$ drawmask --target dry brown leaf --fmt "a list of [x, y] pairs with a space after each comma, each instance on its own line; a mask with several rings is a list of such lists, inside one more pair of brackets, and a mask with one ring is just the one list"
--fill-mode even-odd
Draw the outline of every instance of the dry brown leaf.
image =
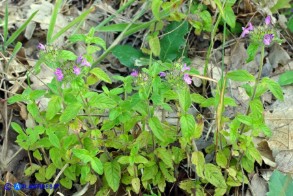
[[272, 47], [272, 49], [268, 57], [271, 64], [273, 68], [279, 67], [278, 66], [278, 64], [280, 64], [284, 65], [288, 63], [291, 58], [290, 57], [288, 53], [278, 44], [274, 44]]
[[251, 183], [251, 190], [250, 190], [253, 194], [251, 195], [261, 196], [265, 196], [268, 191], [268, 185], [266, 181], [257, 174], [254, 174], [254, 175], [250, 183]]
[[247, 58], [247, 54], [246, 50], [244, 46], [244, 43], [240, 42], [236, 42], [233, 46], [231, 50], [231, 54], [230, 58], [231, 64], [231, 68], [232, 70], [243, 69], [245, 63]]
[[276, 163], [278, 164], [277, 169], [285, 173], [289, 173], [293, 174], [293, 150], [283, 150], [285, 151], [280, 151], [277, 155], [275, 159], [276, 159]]

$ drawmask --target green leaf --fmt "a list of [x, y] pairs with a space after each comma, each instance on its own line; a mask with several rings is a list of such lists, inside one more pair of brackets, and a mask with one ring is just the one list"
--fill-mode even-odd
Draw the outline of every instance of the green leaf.
[[227, 5], [226, 5], [224, 9], [224, 16], [225, 16], [224, 18], [227, 23], [231, 28], [235, 28], [236, 18], [236, 17], [233, 10], [231, 6]]
[[191, 159], [192, 165], [193, 163], [196, 167], [196, 172], [198, 176], [203, 178], [204, 177], [203, 173], [204, 169], [205, 159], [203, 153], [199, 151], [195, 151], [197, 152], [193, 152], [192, 155]]
[[275, 170], [271, 176], [269, 182], [269, 191], [267, 194], [267, 196], [275, 196], [280, 195], [287, 196], [292, 195], [293, 191], [293, 181], [290, 175], [288, 174], [284, 174], [277, 170]]
[[60, 117], [60, 122], [62, 123], [66, 123], [70, 121], [76, 117], [82, 107], [82, 105], [78, 103], [73, 104], [67, 105], [66, 109], [64, 111]]
[[204, 171], [206, 180], [215, 186], [215, 187], [220, 188], [225, 188], [227, 187], [225, 181], [225, 180], [221, 172], [220, 168], [210, 163], [209, 163], [205, 165], [205, 169]]
[[72, 182], [69, 178], [65, 177], [65, 178], [60, 179], [60, 184], [66, 188], [69, 189], [73, 188], [72, 187]]
[[25, 132], [24, 132], [19, 124], [14, 122], [11, 122], [11, 125], [14, 130], [19, 134], [25, 134]]
[[56, 172], [56, 168], [57, 169], [55, 165], [51, 163], [46, 169], [45, 179], [46, 178], [48, 180], [50, 180]]
[[47, 131], [47, 132], [49, 139], [50, 143], [54, 146], [60, 149], [60, 143], [59, 139], [54, 132], [50, 131]]
[[8, 102], [9, 104], [13, 104], [13, 103], [27, 100], [24, 96], [20, 94], [17, 94], [13, 96], [8, 98]]
[[62, 102], [61, 97], [57, 96], [53, 96], [49, 102], [48, 105], [46, 112], [46, 120], [51, 120], [61, 109], [61, 104]]
[[164, 32], [166, 35], [162, 38], [160, 43], [161, 47], [160, 59], [163, 61], [167, 61], [168, 60], [172, 61], [176, 59], [176, 58], [180, 58], [182, 54], [182, 49], [186, 42], [185, 37], [185, 36], [188, 32], [188, 24], [185, 20], [185, 22], [173, 22], [167, 26]]
[[212, 17], [210, 13], [206, 10], [201, 11], [203, 12], [199, 12], [199, 16], [203, 21], [204, 25], [203, 26], [203, 30], [210, 32], [212, 29], [213, 22], [212, 21]]
[[26, 27], [33, 18], [37, 13], [39, 11], [35, 11], [25, 22], [25, 23], [18, 28], [10, 37], [4, 44], [4, 46], [5, 48], [11, 44], [11, 43], [15, 41], [16, 38], [20, 35], [22, 31], [24, 31]]
[[190, 95], [189, 88], [185, 88], [177, 92], [179, 100], [179, 102], [180, 106], [185, 113], [187, 112], [191, 105], [191, 99]]
[[154, 175], [155, 177], [158, 171], [158, 166], [159, 165], [155, 164], [149, 167], [145, 167], [144, 170], [143, 174], [141, 179], [143, 180], [141, 181], [146, 181], [154, 178]]
[[218, 151], [220, 152], [217, 152], [216, 157], [216, 161], [219, 166], [223, 168], [226, 168], [227, 164], [228, 160], [227, 162], [227, 157], [225, 155], [222, 151]]
[[106, 179], [108, 184], [115, 193], [118, 190], [120, 182], [121, 176], [121, 171], [119, 163], [115, 161], [111, 161], [113, 162], [106, 162], [104, 165], [104, 171]]
[[40, 152], [38, 151], [40, 150], [35, 150], [33, 153], [33, 155], [36, 159], [40, 161], [41, 159], [42, 161], [42, 156]]
[[91, 166], [95, 172], [101, 175], [103, 174], [103, 165], [100, 159], [96, 157], [92, 158], [92, 159], [90, 163], [91, 163]]
[[172, 156], [171, 152], [164, 148], [157, 148], [155, 151], [155, 153], [157, 156], [158, 157], [165, 163], [168, 168], [172, 168], [173, 166]]
[[291, 71], [286, 71], [285, 73], [281, 74], [279, 78], [278, 83], [282, 86], [293, 84], [293, 70], [289, 70]]
[[140, 51], [136, 49], [131, 46], [127, 45], [117, 45], [112, 51], [113, 55], [120, 61], [120, 63], [128, 67], [133, 68], [134, 68], [135, 60], [140, 58], [143, 57], [143, 53]]
[[82, 34], [76, 34], [72, 35], [68, 38], [70, 42], [74, 43], [79, 41], [84, 42], [85, 42], [86, 35]]
[[235, 70], [237, 71], [232, 71], [230, 72], [226, 75], [227, 79], [230, 79], [234, 81], [244, 82], [253, 81], [255, 80], [254, 76], [249, 73], [248, 71], [244, 70]]
[[8, 6], [8, 2], [6, 2], [5, 8], [4, 23], [3, 31], [4, 37], [3, 36], [4, 40], [3, 40], [4, 42], [5, 43], [8, 37], [8, 17], [9, 19], [8, 15], [9, 17]]
[[189, 96], [191, 96], [192, 103], [193, 102], [200, 104], [202, 103], [207, 99], [205, 98], [201, 95], [197, 93], [193, 93]]
[[247, 147], [246, 156], [250, 156], [254, 158], [252, 159], [255, 159], [261, 166], [262, 162], [262, 158], [260, 152], [255, 148], [254, 144], [251, 144], [251, 145]]
[[292, 34], [293, 32], [293, 17], [291, 16], [287, 24], [288, 28], [291, 32]]
[[35, 90], [31, 92], [29, 96], [31, 100], [35, 100], [43, 96], [46, 92], [45, 90]]
[[284, 100], [282, 89], [280, 85], [276, 82], [273, 80], [266, 77], [261, 80], [266, 84], [267, 84], [268, 88], [276, 98], [282, 101]]
[[259, 46], [259, 44], [254, 43], [250, 43], [247, 49], [248, 59], [247, 57], [246, 63], [248, 63], [252, 61], [255, 57], [257, 53]]
[[134, 162], [137, 163], [141, 163], [145, 164], [149, 162], [146, 158], [140, 155], [136, 155], [134, 159]]
[[159, 163], [159, 167], [162, 173], [165, 178], [166, 181], [171, 182], [175, 182], [176, 180], [174, 176], [174, 172], [170, 172], [166, 167], [166, 165], [162, 162], [160, 161]]
[[55, 25], [56, 23], [58, 12], [62, 4], [62, 0], [57, 0], [55, 4], [53, 12], [51, 18], [49, 25], [48, 31], [47, 34], [47, 44], [51, 44], [52, 42], [51, 38], [52, 38], [54, 30]]
[[252, 125], [252, 118], [248, 116], [242, 115], [237, 115], [236, 119], [237, 117], [237, 121], [238, 120], [244, 124], [250, 126]]
[[156, 138], [159, 139], [159, 140], [164, 142], [165, 140], [165, 136], [164, 131], [161, 124], [160, 120], [156, 117], [151, 117], [153, 118], [150, 118], [148, 122], [151, 129]]
[[90, 99], [89, 104], [90, 106], [95, 107], [99, 109], [108, 109], [115, 108], [117, 104], [116, 103], [114, 100], [104, 94], [97, 94], [95, 93]]
[[31, 165], [30, 163], [30, 166], [26, 168], [24, 172], [25, 176], [30, 176], [34, 173], [36, 173], [34, 172], [41, 168], [42, 167], [36, 164], [32, 163]]
[[59, 151], [58, 149], [54, 147], [50, 149], [49, 152], [50, 157], [54, 165], [59, 169], [61, 169], [63, 166], [61, 158], [60, 154], [61, 155], [60, 149]]
[[90, 73], [94, 74], [97, 78], [101, 79], [101, 80], [111, 84], [112, 82], [109, 76], [100, 68], [96, 68], [98, 67], [95, 68], [90, 71]]
[[38, 106], [37, 107], [36, 103], [33, 102], [27, 105], [27, 109], [34, 119], [38, 122], [40, 122], [40, 116]]
[[180, 119], [180, 123], [183, 137], [186, 138], [188, 138], [192, 136], [195, 130], [195, 122], [196, 124], [194, 117], [190, 114], [184, 114], [186, 115], [182, 115]]
[[161, 49], [160, 44], [160, 42], [158, 36], [153, 35], [153, 37], [152, 35], [149, 39], [149, 45], [151, 50], [154, 55], [155, 56], [159, 56], [160, 54]]
[[67, 167], [64, 171], [64, 175], [68, 178], [73, 181], [76, 181], [76, 165], [71, 165], [73, 166]]
[[58, 58], [65, 60], [64, 61], [70, 60], [74, 61], [72, 60], [76, 60], [77, 56], [72, 52], [67, 50], [62, 50], [58, 52]]
[[293, 2], [289, 0], [278, 0], [273, 7], [270, 8], [270, 9], [272, 13], [276, 13], [281, 9], [288, 8], [292, 7], [290, 5], [290, 2]]
[[83, 162], [83, 163], [87, 163], [93, 159], [90, 153], [85, 149], [72, 149], [73, 154]]
[[136, 194], [138, 194], [140, 190], [140, 179], [138, 178], [133, 178], [131, 181], [132, 186], [133, 190]]
[[163, 0], [153, 0], [152, 3], [152, 5], [151, 6], [154, 17], [158, 20], [160, 20], [160, 7], [163, 2], [161, 1]]

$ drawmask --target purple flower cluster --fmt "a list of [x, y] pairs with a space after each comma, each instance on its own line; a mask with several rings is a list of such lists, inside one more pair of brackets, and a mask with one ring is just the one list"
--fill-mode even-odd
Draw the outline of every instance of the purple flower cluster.
[[[266, 33], [265, 35], [264, 33], [263, 39], [262, 41], [264, 45], [270, 45], [274, 37], [274, 34], [270, 33]], [[242, 39], [244, 37], [252, 31], [254, 30], [254, 29], [253, 25], [249, 22], [247, 26], [248, 27], [242, 27], [242, 31], [243, 30], [241, 35]], [[266, 26], [267, 26], [266, 28], [267, 30], [268, 26], [272, 24], [272, 20], [271, 16], [268, 15], [265, 19], [264, 21]]]
[[130, 75], [134, 77], [138, 77], [138, 71], [137, 70], [133, 70]]
[[64, 77], [62, 70], [59, 68], [58, 67], [54, 73], [56, 76], [58, 81], [62, 81], [62, 80]]
[[[185, 82], [186, 83], [189, 85], [192, 83], [192, 80], [188, 73], [185, 73], [183, 77], [183, 79]], [[190, 67], [189, 67], [185, 64], [184, 64], [181, 70], [183, 72], [191, 70], [190, 69]]]
[[86, 60], [88, 59], [86, 59], [81, 55], [77, 58], [77, 62], [76, 60], [77, 64], [81, 64], [83, 66], [89, 67], [92, 65]]
[[241, 36], [242, 38], [246, 36], [248, 34], [250, 34], [248, 33], [254, 29], [254, 28], [251, 22], [249, 22], [248, 25], [248, 27], [244, 28], [246, 27], [242, 27], [243, 32], [242, 32]]
[[45, 46], [41, 43], [39, 43], [37, 47], [39, 50], [46, 50]]

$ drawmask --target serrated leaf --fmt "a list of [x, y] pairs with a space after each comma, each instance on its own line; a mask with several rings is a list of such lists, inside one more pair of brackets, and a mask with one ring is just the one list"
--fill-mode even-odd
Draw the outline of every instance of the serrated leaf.
[[182, 108], [184, 112], [187, 112], [191, 105], [191, 99], [190, 95], [189, 88], [182, 88], [184, 89], [180, 90], [177, 92], [179, 100], [180, 107]]
[[278, 82], [281, 86], [293, 84], [293, 70], [289, 71], [287, 71], [284, 73], [280, 75]]
[[59, 120], [60, 120], [61, 123], [66, 123], [70, 121], [76, 117], [82, 107], [82, 105], [78, 103], [73, 104], [67, 105], [66, 109], [64, 111], [61, 115]]
[[53, 96], [49, 102], [47, 107], [46, 114], [46, 120], [51, 120], [61, 109], [61, 103], [62, 101], [60, 97], [58, 96]]
[[17, 94], [13, 96], [8, 98], [8, 102], [9, 104], [13, 104], [13, 103], [27, 100], [28, 99], [24, 98], [24, 96]]
[[227, 186], [225, 182], [225, 180], [221, 172], [220, 168], [210, 163], [209, 163], [205, 165], [205, 169], [204, 172], [206, 180], [215, 186], [215, 187], [220, 188], [226, 188]]
[[252, 118], [248, 116], [242, 115], [237, 115], [236, 119], [237, 117], [237, 121], [238, 120], [244, 124], [250, 126], [252, 125]]
[[252, 61], [255, 57], [257, 53], [259, 46], [259, 44], [251, 43], [250, 43], [247, 49], [248, 59], [247, 57], [246, 63], [248, 63]]
[[222, 151], [218, 151], [216, 155], [216, 161], [219, 166], [223, 168], [226, 168], [227, 164], [227, 158], [223, 152]]
[[11, 122], [11, 125], [14, 130], [19, 134], [22, 135], [26, 133], [24, 132], [19, 124], [14, 122]]
[[79, 41], [84, 42], [86, 37], [86, 35], [82, 34], [75, 34], [70, 36], [68, 37], [70, 38], [68, 38], [70, 42], [74, 43]]
[[155, 152], [156, 155], [165, 163], [168, 168], [172, 168], [173, 166], [172, 156], [171, 152], [164, 148], [157, 148]]
[[138, 178], [133, 178], [131, 181], [132, 186], [133, 190], [136, 194], [138, 194], [140, 190], [140, 179]]
[[90, 73], [94, 74], [97, 78], [101, 79], [101, 80], [111, 84], [112, 82], [109, 76], [100, 68], [96, 68], [98, 67], [95, 68], [90, 71]]
[[58, 58], [65, 60], [63, 61], [72, 60], [76, 60], [77, 56], [72, 52], [67, 50], [62, 50], [58, 52]]
[[106, 162], [104, 165], [104, 171], [106, 179], [108, 184], [115, 193], [118, 190], [120, 182], [121, 176], [121, 171], [119, 163], [115, 161], [111, 161], [113, 162]]
[[55, 165], [51, 163], [46, 169], [46, 174], [45, 175], [46, 179], [50, 180], [56, 172], [56, 169]]
[[113, 55], [120, 61], [120, 63], [128, 67], [133, 68], [134, 68], [135, 62], [135, 60], [140, 58], [143, 57], [143, 53], [136, 49], [131, 46], [127, 45], [117, 45], [112, 51]]
[[174, 176], [174, 175], [173, 171], [172, 173], [167, 169], [165, 164], [163, 162], [159, 162], [159, 167], [162, 173], [165, 178], [166, 181], [171, 182], [175, 182], [176, 180]]
[[158, 171], [158, 167], [157, 164], [152, 165], [154, 166], [146, 167], [145, 166], [144, 171], [141, 179], [143, 180], [141, 181], [146, 181], [154, 178], [154, 175], [155, 177]]
[[60, 154], [62, 154], [59, 152], [61, 151], [56, 148], [54, 147], [50, 149], [49, 152], [50, 157], [54, 165], [59, 169], [61, 169], [63, 166]]
[[192, 165], [193, 163], [196, 167], [196, 172], [198, 176], [203, 178], [205, 176], [203, 175], [204, 167], [205, 159], [203, 153], [199, 151], [195, 151], [197, 152], [193, 152], [192, 155], [191, 159]]
[[90, 153], [85, 149], [72, 149], [72, 153], [84, 163], [87, 163], [92, 160], [92, 157]]
[[292, 195], [293, 191], [293, 181], [290, 175], [288, 174], [284, 174], [277, 170], [275, 170], [271, 176], [269, 182], [269, 191], [267, 194], [267, 196], [273, 196], [282, 195], [287, 196]]
[[90, 160], [91, 166], [95, 172], [101, 175], [103, 174], [103, 165], [100, 159], [96, 157], [93, 157], [91, 161]]
[[32, 163], [29, 167], [26, 168], [24, 172], [25, 176], [30, 176], [36, 171], [42, 167], [36, 164]]
[[35, 100], [43, 96], [46, 92], [45, 90], [35, 90], [31, 92], [29, 96], [30, 98], [30, 100]]
[[160, 46], [160, 42], [158, 36], [153, 35], [153, 37], [152, 35], [149, 39], [149, 45], [152, 52], [155, 56], [159, 56], [160, 54], [161, 48]]
[[50, 143], [54, 146], [60, 149], [60, 143], [59, 139], [54, 132], [50, 131], [47, 131], [47, 132], [49, 139]]
[[180, 117], [180, 123], [183, 137], [188, 138], [192, 136], [195, 130], [195, 122], [196, 124], [194, 117], [190, 114], [185, 114]]
[[261, 80], [266, 84], [267, 84], [268, 89], [269, 89], [276, 98], [282, 101], [284, 100], [282, 89], [280, 85], [276, 82], [273, 80], [266, 77]]
[[104, 94], [96, 94], [94, 95], [90, 98], [89, 105], [93, 107], [95, 107], [99, 109], [108, 109], [115, 108], [117, 104], [116, 103], [114, 100]]
[[165, 140], [164, 130], [163, 129], [160, 121], [157, 117], [153, 117], [151, 118], [150, 118], [148, 122], [151, 129], [156, 138], [164, 142]]
[[244, 82], [253, 81], [255, 80], [254, 76], [249, 73], [248, 71], [244, 70], [235, 70], [237, 71], [232, 71], [227, 74], [226, 76], [227, 78], [232, 80], [235, 81]]
[[186, 40], [185, 41], [185, 36], [188, 32], [188, 24], [185, 20], [185, 22], [173, 22], [167, 26], [164, 32], [166, 35], [162, 38], [160, 42], [161, 48], [160, 58], [163, 62], [168, 60], [172, 61], [175, 59], [180, 57], [182, 53], [182, 48], [185, 44]]
[[60, 184], [66, 188], [69, 189], [73, 188], [72, 187], [72, 182], [69, 178], [65, 177], [65, 178], [60, 179]]

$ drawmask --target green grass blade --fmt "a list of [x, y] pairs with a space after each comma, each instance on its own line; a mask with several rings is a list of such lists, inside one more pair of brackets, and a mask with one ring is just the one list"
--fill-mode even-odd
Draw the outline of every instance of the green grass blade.
[[65, 27], [61, 29], [57, 34], [52, 37], [51, 42], [55, 41], [58, 37], [59, 37], [65, 32], [73, 26], [78, 23], [84, 20], [88, 14], [92, 11], [93, 8], [91, 8], [89, 9], [81, 14], [81, 15], [76, 18]]
[[22, 31], [24, 31], [24, 30], [29, 23], [37, 13], [39, 11], [35, 11], [26, 21], [18, 30], [14, 32], [4, 45], [5, 45], [5, 48], [9, 45], [19, 36]]
[[3, 28], [4, 32], [4, 44], [6, 42], [8, 35], [8, 2], [6, 2], [5, 14], [4, 19], [4, 30]]
[[17, 42], [17, 44], [16, 44], [12, 53], [8, 62], [8, 66], [9, 64], [14, 58], [21, 48], [22, 47], [22, 43], [21, 42]]
[[57, 17], [59, 9], [60, 9], [62, 2], [62, 0], [57, 0], [55, 5], [54, 8], [50, 22], [47, 35], [47, 44], [51, 44], [52, 43], [52, 39], [51, 41], [53, 35], [54, 29], [56, 22]]

